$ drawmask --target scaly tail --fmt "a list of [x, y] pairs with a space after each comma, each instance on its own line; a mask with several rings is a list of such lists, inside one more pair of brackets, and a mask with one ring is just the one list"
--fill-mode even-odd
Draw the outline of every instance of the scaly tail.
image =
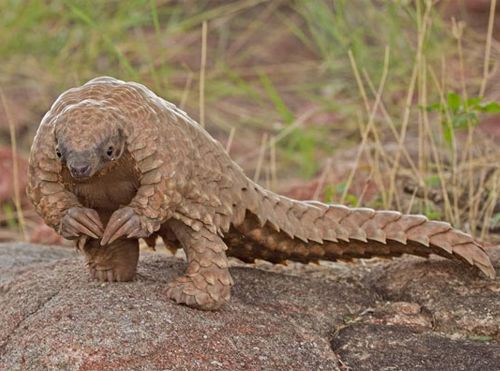
[[313, 201], [297, 201], [272, 193], [251, 182], [244, 199], [249, 200], [245, 217], [240, 223], [235, 223], [235, 230], [230, 231], [226, 237], [231, 248], [229, 254], [248, 261], [257, 258], [278, 262], [288, 259], [305, 262], [319, 260], [330, 260], [374, 257], [372, 256], [391, 257], [406, 254], [426, 256], [432, 253], [449, 258], [462, 260], [478, 268], [490, 278], [495, 278], [495, 271], [482, 246], [469, 235], [451, 227], [448, 223], [437, 221], [430, 221], [423, 215], [404, 215], [395, 211], [377, 211], [367, 208], [350, 208], [339, 205], [328, 205]]

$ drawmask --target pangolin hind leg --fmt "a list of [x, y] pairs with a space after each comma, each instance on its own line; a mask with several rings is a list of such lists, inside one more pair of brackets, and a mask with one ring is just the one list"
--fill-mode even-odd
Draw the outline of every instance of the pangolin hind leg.
[[231, 287], [233, 282], [228, 269], [228, 261], [226, 255], [227, 246], [219, 236], [211, 232], [206, 228], [196, 231], [181, 222], [174, 221], [171, 227], [186, 253], [188, 263], [188, 267], [185, 274], [170, 283], [166, 292], [168, 297], [178, 303], [204, 310], [216, 310], [229, 300]]
[[86, 242], [81, 249], [85, 257], [86, 264], [92, 277], [100, 281], [115, 282], [122, 282], [134, 280], [136, 274], [139, 255], [139, 244], [137, 239], [120, 239], [106, 246], [100, 246], [99, 240], [92, 239]]

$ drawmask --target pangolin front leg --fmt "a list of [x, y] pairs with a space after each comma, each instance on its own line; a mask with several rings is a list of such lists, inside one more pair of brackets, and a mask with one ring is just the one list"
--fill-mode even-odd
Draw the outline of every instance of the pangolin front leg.
[[95, 239], [99, 238], [104, 234], [103, 225], [97, 212], [92, 209], [81, 207], [72, 207], [67, 210], [61, 220], [58, 230], [59, 234], [68, 239], [76, 239], [82, 235], [86, 235]]
[[233, 281], [228, 269], [228, 261], [225, 253], [227, 247], [221, 238], [203, 227], [197, 232], [181, 222], [175, 221], [171, 227], [185, 251], [188, 262], [188, 267], [185, 274], [170, 283], [166, 292], [168, 297], [178, 303], [204, 310], [216, 310], [230, 299], [230, 291]]
[[139, 244], [137, 239], [120, 239], [104, 247], [100, 245], [99, 240], [87, 240], [81, 248], [86, 260], [86, 264], [89, 270], [91, 277], [100, 281], [115, 282], [121, 282], [130, 281], [135, 278], [139, 255]]

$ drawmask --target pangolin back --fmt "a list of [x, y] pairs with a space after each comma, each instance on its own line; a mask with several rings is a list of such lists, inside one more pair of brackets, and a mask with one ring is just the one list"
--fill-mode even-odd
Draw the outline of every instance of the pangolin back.
[[350, 208], [340, 205], [330, 205], [314, 201], [296, 201], [269, 191], [249, 181], [249, 185], [244, 189], [242, 198], [246, 212], [244, 219], [236, 223], [226, 238], [230, 247], [229, 254], [246, 261], [258, 258], [280, 263], [286, 259], [305, 262], [323, 260], [379, 257], [391, 257], [407, 254], [427, 256], [432, 253], [449, 258], [462, 260], [478, 268], [490, 278], [495, 277], [495, 271], [482, 246], [469, 235], [454, 228], [449, 223], [438, 221], [431, 221], [422, 215], [405, 215], [396, 211], [377, 211], [367, 208]]

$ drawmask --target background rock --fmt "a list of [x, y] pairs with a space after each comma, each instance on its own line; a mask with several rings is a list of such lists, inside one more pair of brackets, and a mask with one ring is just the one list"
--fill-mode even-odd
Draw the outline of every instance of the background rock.
[[385, 369], [496, 370], [500, 364], [499, 325], [500, 321], [499, 278], [492, 282], [456, 262], [403, 258], [392, 261], [371, 260], [361, 264], [333, 264], [333, 269], [322, 266], [280, 269], [283, 273], [272, 272], [273, 266], [264, 265], [260, 269], [239, 265], [231, 269], [236, 282], [231, 303], [218, 313], [203, 312], [175, 305], [164, 297], [165, 284], [185, 269], [184, 261], [159, 254], [146, 253], [142, 256], [137, 281], [129, 283], [100, 283], [90, 281], [74, 251], [60, 248], [21, 244], [2, 244], [0, 251], [0, 369], [41, 369], [48, 368], [90, 370], [141, 369], [349, 369]]

